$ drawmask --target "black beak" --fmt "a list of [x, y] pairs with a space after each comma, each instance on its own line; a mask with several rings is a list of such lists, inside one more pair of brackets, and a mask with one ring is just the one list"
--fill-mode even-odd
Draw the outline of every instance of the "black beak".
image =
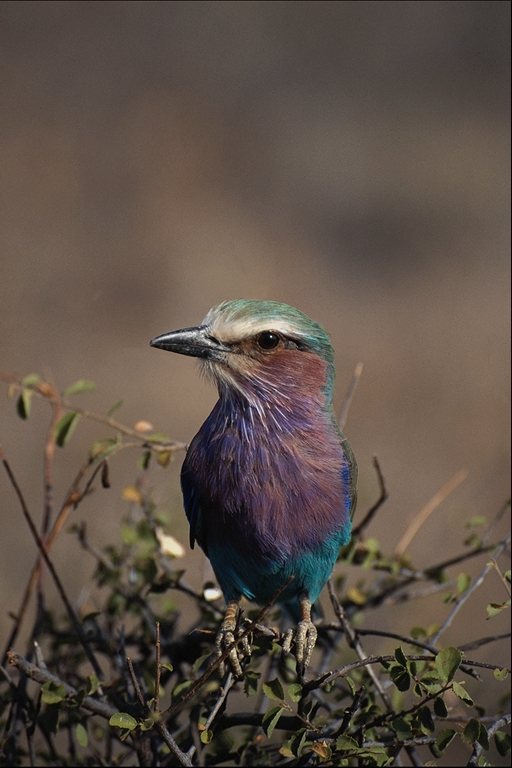
[[208, 334], [208, 326], [198, 326], [172, 331], [159, 335], [150, 341], [150, 345], [161, 349], [195, 357], [216, 360], [223, 360], [225, 353], [231, 350], [213, 337]]

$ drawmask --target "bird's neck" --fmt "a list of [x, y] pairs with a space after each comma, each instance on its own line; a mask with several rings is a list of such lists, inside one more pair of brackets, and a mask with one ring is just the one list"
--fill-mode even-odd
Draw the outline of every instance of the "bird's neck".
[[265, 423], [270, 419], [277, 418], [283, 427], [291, 427], [295, 424], [304, 425], [326, 415], [330, 418], [332, 414], [332, 394], [334, 379], [334, 367], [316, 355], [299, 351], [285, 355], [275, 355], [268, 361], [254, 366], [250, 369], [237, 372], [229, 379], [218, 378], [219, 402], [219, 409], [226, 415], [237, 418], [258, 418]]

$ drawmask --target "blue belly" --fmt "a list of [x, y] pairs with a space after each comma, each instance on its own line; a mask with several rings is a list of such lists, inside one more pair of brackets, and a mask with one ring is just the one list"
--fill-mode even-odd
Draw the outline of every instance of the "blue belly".
[[288, 558], [280, 562], [258, 559], [251, 559], [250, 555], [241, 556], [239, 548], [225, 542], [208, 546], [208, 554], [218, 581], [227, 601], [236, 600], [243, 596], [264, 605], [273, 602], [290, 602], [303, 593], [314, 603], [331, 574], [339, 553], [340, 548], [350, 540], [350, 530], [342, 530], [333, 534], [320, 546]]

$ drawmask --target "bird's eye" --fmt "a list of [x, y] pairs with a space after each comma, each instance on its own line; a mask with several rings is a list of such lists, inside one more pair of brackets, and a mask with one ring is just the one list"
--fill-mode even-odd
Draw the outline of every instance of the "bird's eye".
[[280, 341], [279, 335], [271, 331], [263, 331], [257, 336], [257, 340], [258, 346], [262, 349], [266, 350], [270, 350], [275, 349], [278, 345]]

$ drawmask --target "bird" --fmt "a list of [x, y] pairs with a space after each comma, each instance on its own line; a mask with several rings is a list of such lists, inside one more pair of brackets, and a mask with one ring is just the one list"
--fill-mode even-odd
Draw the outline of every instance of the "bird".
[[310, 662], [318, 634], [310, 613], [335, 565], [341, 548], [349, 543], [357, 493], [357, 464], [349, 443], [339, 427], [333, 408], [335, 370], [333, 346], [325, 329], [297, 308], [274, 300], [237, 299], [224, 301], [210, 309], [201, 324], [164, 333], [149, 341], [152, 347], [198, 358], [203, 373], [216, 384], [219, 398], [187, 449], [181, 472], [181, 484], [185, 511], [189, 522], [191, 548], [196, 541], [209, 559], [227, 605], [216, 641], [216, 654], [227, 656], [235, 677], [242, 677], [241, 659], [248, 654], [247, 642], [237, 644], [236, 631], [242, 597], [266, 606], [274, 601], [284, 604], [298, 620], [292, 643], [298, 669], [303, 673]]

